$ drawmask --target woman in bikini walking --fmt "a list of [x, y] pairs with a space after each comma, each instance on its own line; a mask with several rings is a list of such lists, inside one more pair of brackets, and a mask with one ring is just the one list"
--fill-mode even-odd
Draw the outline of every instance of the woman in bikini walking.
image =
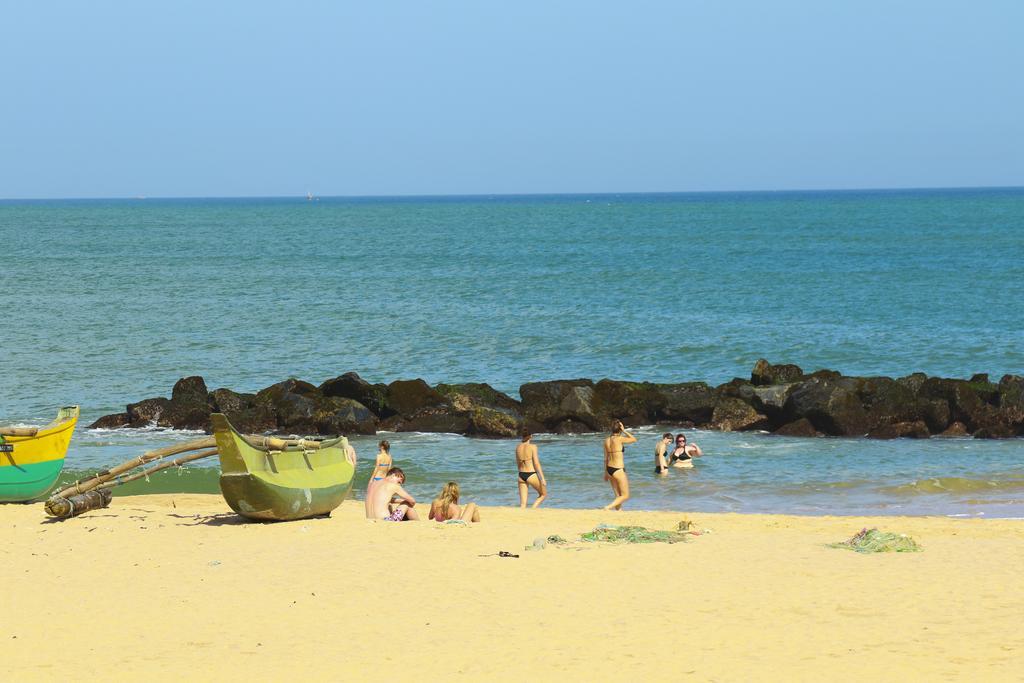
[[527, 431], [523, 431], [522, 442], [515, 448], [515, 455], [518, 472], [518, 489], [521, 508], [526, 508], [529, 489], [532, 485], [539, 495], [531, 507], [536, 508], [547, 498], [547, 485], [539, 459], [537, 447], [531, 443], [532, 435]]
[[603, 509], [610, 509], [621, 510], [621, 505], [630, 498], [629, 483], [624, 467], [624, 445], [636, 443], [637, 439], [628, 432], [621, 421], [615, 421], [611, 435], [605, 439], [603, 445], [605, 470], [604, 477], [605, 481], [609, 481], [616, 498]]

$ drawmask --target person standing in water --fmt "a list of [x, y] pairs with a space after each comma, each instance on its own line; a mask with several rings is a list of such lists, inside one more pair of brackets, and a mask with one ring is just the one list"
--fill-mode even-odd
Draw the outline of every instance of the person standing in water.
[[515, 457], [518, 470], [518, 489], [521, 508], [526, 508], [530, 485], [539, 493], [531, 508], [537, 508], [547, 497], [547, 486], [540, 462], [537, 447], [531, 443], [532, 436], [529, 431], [523, 431], [521, 444], [515, 448]]
[[386, 440], [379, 441], [379, 450], [377, 454], [374, 466], [367, 484], [366, 496], [364, 502], [369, 513], [369, 502], [373, 490], [386, 476], [389, 469], [393, 467], [393, 460], [390, 453], [390, 443]]
[[389, 469], [394, 466], [392, 457], [390, 453], [390, 443], [386, 440], [379, 441], [379, 448], [368, 486], [368, 492], [371, 485], [384, 479]]
[[675, 447], [670, 454], [670, 462], [671, 466], [679, 468], [693, 468], [693, 458], [702, 456], [703, 452], [697, 444], [693, 443], [688, 444], [686, 435], [680, 432], [676, 437]]
[[674, 436], [670, 433], [665, 433], [656, 446], [655, 453], [655, 474], [660, 475], [667, 475], [668, 468], [666, 458], [668, 447], [672, 442]]
[[628, 432], [621, 421], [616, 421], [613, 426], [611, 435], [605, 439], [603, 444], [605, 469], [604, 480], [609, 481], [616, 498], [603, 509], [621, 510], [622, 504], [630, 498], [629, 484], [624, 465], [624, 445], [636, 443], [637, 439]]

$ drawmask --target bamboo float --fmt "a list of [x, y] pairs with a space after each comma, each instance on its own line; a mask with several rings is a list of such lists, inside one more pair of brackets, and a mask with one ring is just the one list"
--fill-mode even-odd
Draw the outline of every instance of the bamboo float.
[[2, 427], [0, 430], [0, 437], [12, 436], [25, 437], [34, 437], [39, 433], [39, 428], [24, 428]]
[[51, 497], [45, 504], [47, 513], [61, 519], [65, 519], [80, 515], [87, 511], [107, 507], [112, 499], [112, 492], [108, 489], [94, 490], [64, 498]]
[[201, 451], [153, 466], [125, 477], [117, 477], [115, 480], [104, 483], [96, 488], [100, 490], [106, 490], [111, 489], [117, 486], [149, 476], [157, 472], [177, 466], [181, 466], [190, 462], [218, 454], [218, 450], [215, 448]]

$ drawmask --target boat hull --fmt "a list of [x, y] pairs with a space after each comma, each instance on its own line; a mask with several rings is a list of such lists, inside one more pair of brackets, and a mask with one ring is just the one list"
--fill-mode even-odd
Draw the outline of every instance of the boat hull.
[[347, 440], [343, 437], [323, 444], [320, 449], [310, 450], [297, 447], [276, 451], [256, 448], [234, 430], [223, 415], [215, 414], [211, 417], [221, 465], [220, 488], [226, 502], [237, 513], [249, 519], [265, 521], [288, 521], [326, 515], [339, 506], [351, 492], [355, 469], [346, 456]]
[[41, 497], [51, 489], [62, 471], [66, 455], [79, 414], [78, 406], [63, 407], [55, 420], [32, 436], [3, 436], [0, 444], [4, 447], [0, 455], [0, 503], [25, 502]]

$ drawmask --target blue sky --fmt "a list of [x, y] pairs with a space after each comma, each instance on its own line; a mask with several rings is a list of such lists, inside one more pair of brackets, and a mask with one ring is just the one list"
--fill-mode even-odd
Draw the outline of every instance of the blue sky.
[[237, 196], [315, 194], [334, 195], [672, 191], [1024, 185], [1023, 2], [655, 2], [605, 3], [520, 0], [514, 3], [482, 2], [104, 2], [4, 3], [0, 16], [0, 197]]

